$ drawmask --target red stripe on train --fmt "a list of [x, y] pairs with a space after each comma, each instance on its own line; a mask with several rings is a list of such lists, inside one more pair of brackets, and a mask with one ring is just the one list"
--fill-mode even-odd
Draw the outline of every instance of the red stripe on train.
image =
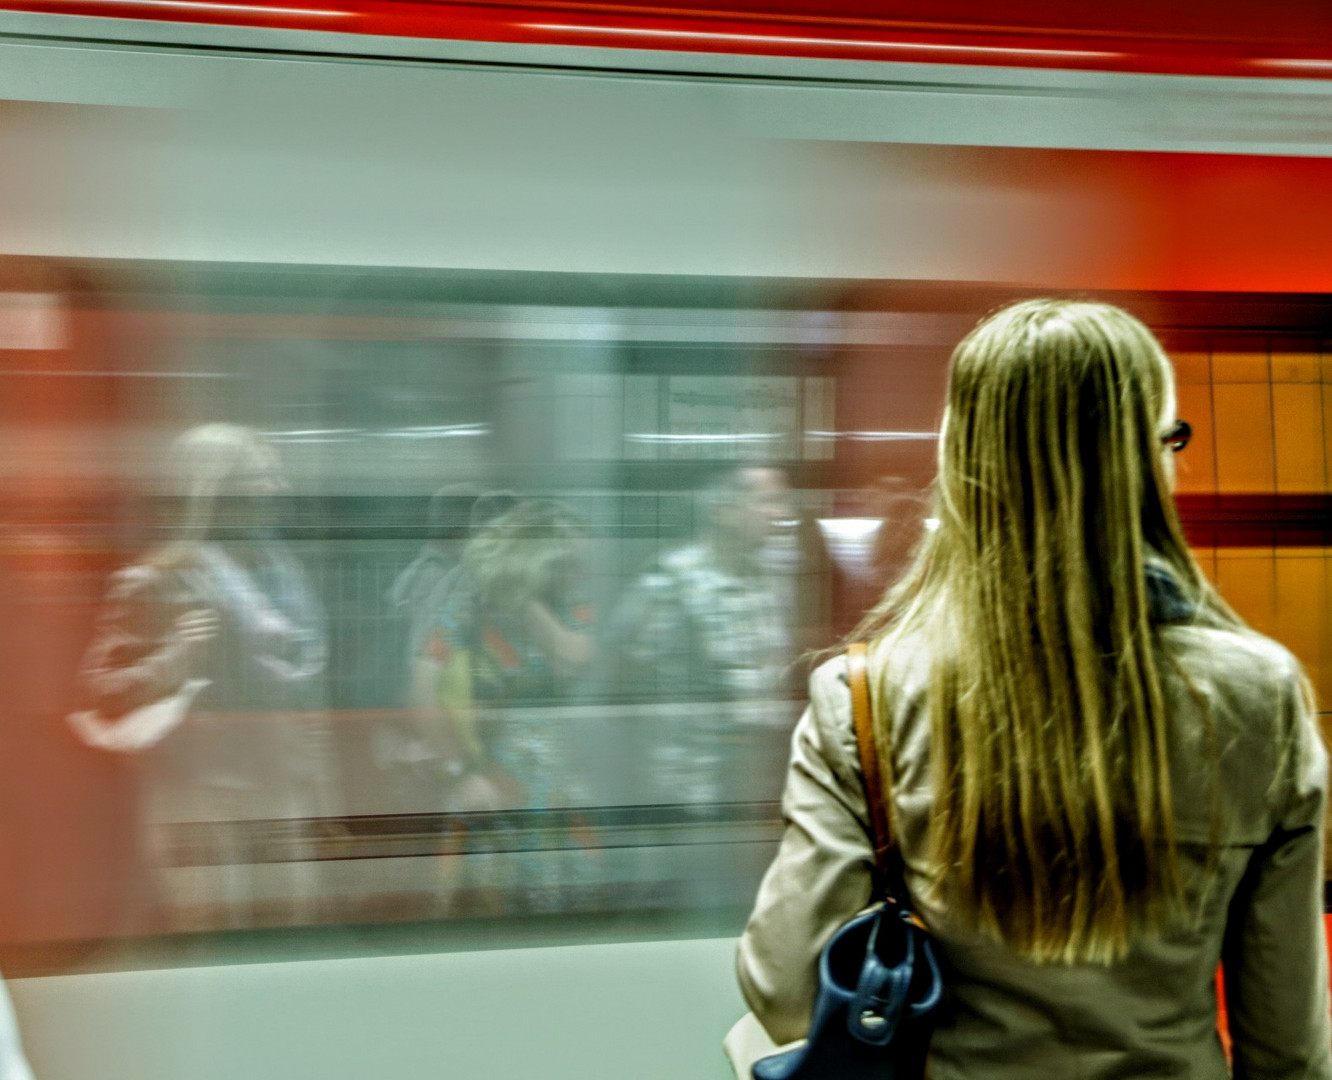
[[879, 60], [1224, 76], [1332, 77], [1332, 10], [1325, 5], [1211, 3], [1061, 5], [1026, 0], [1000, 7], [978, 1], [896, 3], [886, 18], [882, 5], [858, 0], [738, 0], [722, 6], [678, 0], [670, 6], [530, 0], [514, 4], [429, 3], [381, 0], [0, 0], [0, 10], [173, 22], [352, 33], [396, 37], [829, 59]]

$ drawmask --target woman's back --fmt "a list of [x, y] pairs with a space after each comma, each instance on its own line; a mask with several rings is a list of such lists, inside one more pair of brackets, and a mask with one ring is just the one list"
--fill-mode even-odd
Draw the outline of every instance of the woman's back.
[[[911, 901], [933, 931], [948, 969], [949, 1005], [933, 1040], [930, 1076], [1225, 1076], [1213, 982], [1218, 961], [1225, 965], [1237, 1076], [1332, 1076], [1326, 949], [1322, 924], [1321, 834], [1328, 765], [1300, 665], [1281, 646], [1249, 630], [1206, 581], [1188, 549], [1172, 500], [1173, 454], [1186, 446], [1191, 428], [1177, 417], [1171, 365], [1148, 329], [1127, 313], [1104, 304], [1039, 299], [1012, 305], [979, 324], [954, 352], [940, 440], [933, 523], [906, 573], [856, 632], [871, 645], [871, 685], [877, 689], [876, 742], [895, 775], [894, 807]], [[820, 667], [811, 681], [811, 708], [796, 731], [784, 803], [788, 826], [740, 948], [741, 985], [759, 1018], [779, 1041], [802, 1036], [809, 1021], [818, 952], [834, 930], [869, 900], [872, 855], [843, 660]]]
[[[1177, 832], [1189, 917], [1160, 935], [1136, 941], [1125, 960], [1109, 965], [1035, 964], [1001, 942], [953, 918], [930, 873], [927, 835], [933, 797], [928, 710], [924, 698], [929, 656], [905, 641], [892, 657], [873, 657], [883, 679], [879, 713], [892, 724], [895, 822], [912, 900], [930, 927], [947, 967], [949, 1005], [931, 1043], [930, 1080], [952, 1077], [1139, 1077], [1151, 1075], [1226, 1077], [1226, 1062], [1216, 1031], [1215, 972], [1223, 958], [1237, 1076], [1332, 1077], [1326, 950], [1322, 934], [1321, 822], [1326, 795], [1327, 759], [1312, 716], [1302, 706], [1297, 665], [1281, 646], [1253, 635], [1183, 625], [1162, 628], [1162, 645], [1211, 705], [1219, 759], [1215, 796], [1221, 810], [1214, 827], [1206, 727], [1193, 694], [1178, 673], [1162, 679], [1170, 707]], [[742, 986], [761, 1021], [778, 1041], [803, 1036], [815, 990], [814, 959], [827, 935], [869, 900], [872, 851], [843, 658], [825, 663], [811, 678], [811, 707], [796, 733], [784, 809], [792, 828], [767, 876], [738, 954]], [[1208, 862], [1215, 827], [1216, 858]]]

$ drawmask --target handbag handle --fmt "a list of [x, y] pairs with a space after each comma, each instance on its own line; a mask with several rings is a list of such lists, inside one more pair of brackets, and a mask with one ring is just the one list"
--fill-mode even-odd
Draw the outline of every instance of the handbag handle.
[[867, 670], [867, 644], [855, 641], [847, 650], [849, 684], [852, 696], [853, 716], [862, 773], [865, 785], [873, 842], [876, 877], [875, 896], [883, 896], [887, 890], [889, 864], [888, 857], [894, 846], [889, 810], [892, 789], [885, 784], [873, 728], [873, 710]]

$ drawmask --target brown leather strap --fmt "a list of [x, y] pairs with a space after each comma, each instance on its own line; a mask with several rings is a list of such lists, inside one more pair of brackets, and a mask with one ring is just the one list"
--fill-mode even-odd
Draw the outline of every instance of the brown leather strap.
[[875, 863], [878, 878], [881, 882], [887, 877], [888, 855], [894, 846], [889, 813], [891, 789], [885, 785], [873, 728], [873, 710], [867, 668], [867, 645], [861, 641], [850, 645], [847, 650], [848, 675], [852, 698], [853, 717], [873, 836]]

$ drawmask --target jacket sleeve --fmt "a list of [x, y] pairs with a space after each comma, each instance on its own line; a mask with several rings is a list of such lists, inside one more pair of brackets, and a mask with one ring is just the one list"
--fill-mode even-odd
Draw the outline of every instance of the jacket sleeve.
[[1328, 758], [1312, 711], [1303, 700], [1294, 675], [1283, 693], [1294, 719], [1285, 726], [1293, 745], [1284, 777], [1277, 784], [1276, 826], [1266, 842], [1254, 849], [1244, 877], [1231, 902], [1223, 951], [1227, 1008], [1233, 1043], [1233, 1073], [1236, 1080], [1291, 1078], [1332, 1078], [1332, 1025], [1329, 1021], [1328, 947], [1323, 912], [1322, 832], [1328, 780]]
[[96, 709], [110, 719], [164, 698], [176, 691], [188, 679], [186, 644], [171, 631], [177, 608], [167, 600], [162, 573], [152, 567], [136, 566], [114, 574], [91, 644], [81, 667], [81, 679]]
[[816, 671], [811, 681], [811, 703], [795, 729], [782, 807], [785, 826], [778, 853], [762, 881], [753, 913], [738, 945], [737, 966], [740, 986], [748, 1004], [771, 1037], [779, 1044], [805, 1036], [817, 988], [817, 964], [821, 949], [836, 929], [870, 902], [873, 855], [863, 785], [854, 761], [854, 743], [849, 747], [841, 736], [852, 731], [850, 693], [844, 680], [845, 662], [839, 658]]

